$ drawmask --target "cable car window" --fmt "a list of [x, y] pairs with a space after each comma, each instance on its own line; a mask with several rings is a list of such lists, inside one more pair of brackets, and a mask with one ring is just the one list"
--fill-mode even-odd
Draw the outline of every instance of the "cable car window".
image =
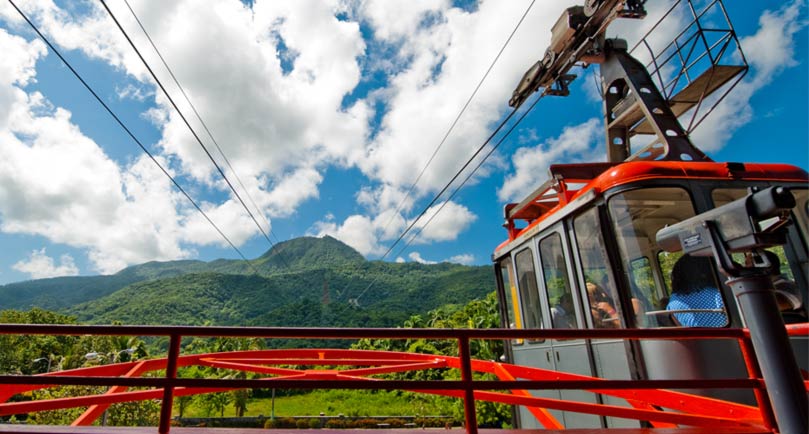
[[[683, 255], [682, 251], [676, 252], [672, 252], [660, 251], [658, 254], [658, 263], [665, 286], [665, 291], [663, 297], [667, 297], [671, 292], [671, 277], [674, 265]], [[660, 306], [660, 300], [658, 300], [658, 305], [654, 306]]]
[[[511, 258], [506, 257], [500, 264], [500, 269], [502, 281], [504, 286], [503, 291], [505, 295], [506, 315], [505, 323], [508, 324], [508, 328], [515, 329], [519, 329], [523, 328], [522, 319], [519, 308], [517, 290], [514, 278], [514, 271]], [[517, 344], [522, 344], [522, 339], [518, 339], [513, 342]]]
[[610, 270], [610, 264], [605, 249], [601, 226], [599, 222], [597, 208], [593, 208], [574, 219], [574, 227], [583, 275], [585, 281], [593, 328], [617, 328], [621, 326], [619, 312], [618, 299]]
[[[785, 323], [807, 322], [806, 300], [795, 281], [795, 273], [798, 269], [799, 264], [790, 264], [783, 246], [776, 246], [765, 249], [772, 253], [769, 259], [779, 264], [778, 275], [773, 276], [773, 285], [777, 302]], [[809, 217], [807, 211], [809, 204], [809, 190], [803, 189], [791, 189], [796, 201], [796, 206], [793, 210], [793, 218], [806, 240], [807, 233], [807, 221]], [[716, 189], [712, 191], [713, 204], [717, 207], [746, 196], [750, 192], [744, 188], [737, 188], [733, 189]], [[753, 260], [743, 254], [733, 254], [733, 259], [742, 264]]]
[[[639, 327], [653, 327], [677, 325], [692, 326], [721, 327], [727, 325], [728, 320], [714, 266], [701, 259], [684, 258], [680, 255], [657, 256], [660, 251], [656, 243], [656, 232], [665, 226], [679, 222], [695, 215], [691, 199], [687, 191], [681, 188], [666, 187], [634, 190], [613, 196], [608, 202], [624, 267], [627, 272], [626, 278], [630, 288], [635, 325]], [[659, 279], [653, 279], [654, 271], [649, 261], [636, 262], [641, 258], [656, 257], [661, 260]], [[649, 275], [640, 284], [636, 278], [638, 273]], [[679, 272], [689, 266], [695, 267], [690, 274]]]
[[[629, 280], [633, 293], [644, 294], [647, 298], [648, 303], [644, 304], [640, 304], [640, 299], [636, 297], [632, 299], [633, 303], [633, 309], [638, 312], [645, 312], [651, 306], [659, 305], [659, 298], [654, 279], [651, 263], [647, 257], [640, 257], [630, 262], [630, 280]], [[640, 315], [636, 318], [638, 326], [642, 327], [646, 325], [647, 321], [646, 314]]]
[[542, 317], [536, 275], [532, 253], [530, 249], [525, 249], [515, 256], [518, 286], [525, 328], [532, 329], [542, 328]]
[[549, 304], [551, 308], [551, 323], [553, 328], [560, 329], [580, 328], [575, 312], [573, 298], [561, 238], [558, 233], [554, 233], [540, 241], [540, 257], [542, 265], [544, 282]]

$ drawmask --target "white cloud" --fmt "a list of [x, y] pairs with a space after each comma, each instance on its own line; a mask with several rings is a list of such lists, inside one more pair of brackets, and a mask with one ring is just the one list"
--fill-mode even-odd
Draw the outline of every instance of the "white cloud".
[[[216, 2], [211, 8], [201, 8], [194, 2], [176, 2], [171, 9], [160, 14], [149, 13], [149, 8], [162, 9], [163, 2], [142, 3], [136, 9], [199, 112], [258, 204], [273, 216], [288, 216], [306, 199], [316, 197], [321, 176], [314, 168], [332, 164], [347, 164], [360, 158], [370, 113], [362, 100], [344, 107], [344, 99], [359, 83], [360, 71], [357, 59], [365, 48], [357, 23], [339, 21], [334, 15], [340, 8], [338, 1], [257, 1], [252, 11], [239, 1]], [[163, 128], [161, 144], [166, 152], [179, 156], [184, 171], [198, 179], [212, 181], [215, 171], [179, 116], [171, 109], [166, 109], [169, 117]], [[297, 54], [287, 72], [282, 64], [286, 49]], [[162, 94], [157, 100], [160, 107], [170, 107]], [[187, 118], [192, 113], [181, 105]]]
[[[33, 66], [36, 59], [44, 53], [40, 44], [27, 42], [0, 29], [0, 46], [8, 48], [0, 81], [0, 95], [8, 96], [0, 122], [0, 228], [3, 232], [39, 235], [51, 241], [85, 249], [96, 270], [107, 274], [133, 263], [156, 259], [172, 259], [188, 255], [178, 244], [177, 194], [172, 192], [169, 182], [145, 157], [122, 169], [73, 123], [69, 111], [53, 106], [39, 93], [29, 94], [16, 85], [34, 80]], [[7, 74], [15, 74], [20, 70], [22, 79], [10, 79]]]
[[[310, 231], [310, 235], [319, 236], [329, 235], [340, 240], [354, 248], [364, 255], [382, 255], [390, 248], [390, 244], [413, 222], [405, 219], [389, 210], [373, 219], [360, 215], [349, 216], [341, 225], [329, 219], [317, 222]], [[415, 224], [407, 236], [398, 244], [398, 248], [402, 248], [408, 244], [423, 244], [456, 240], [459, 234], [466, 230], [478, 218], [467, 207], [453, 202], [437, 204], [427, 210], [421, 220]]]
[[604, 160], [603, 153], [603, 126], [599, 119], [593, 118], [582, 124], [566, 127], [559, 137], [550, 139], [533, 147], [524, 147], [517, 150], [512, 157], [515, 172], [506, 178], [503, 185], [498, 191], [498, 198], [503, 202], [520, 200], [547, 179], [550, 164], [562, 162], [589, 161], [595, 161]]
[[378, 239], [372, 228], [372, 222], [368, 217], [360, 215], [352, 215], [345, 220], [343, 224], [339, 225], [331, 221], [324, 221], [318, 222], [314, 225], [312, 235], [319, 237], [326, 235], [331, 236], [345, 243], [364, 255], [383, 254], [383, 248], [379, 243]]
[[[413, 230], [418, 232], [410, 234], [416, 237], [413, 243], [420, 244], [442, 241], [451, 241], [456, 239], [460, 233], [464, 232], [477, 218], [467, 207], [454, 202], [446, 202], [436, 204], [428, 209], [420, 221], [416, 223]], [[405, 239], [411, 239], [410, 235]]]
[[79, 271], [72, 256], [65, 254], [60, 256], [60, 265], [56, 265], [53, 259], [46, 254], [46, 248], [32, 251], [27, 260], [22, 260], [12, 265], [12, 268], [18, 271], [29, 274], [29, 278], [36, 279], [64, 276], [71, 276], [78, 275]]
[[154, 92], [150, 90], [147, 90], [140, 86], [136, 86], [130, 83], [123, 87], [116, 86], [116, 92], [119, 99], [126, 99], [130, 98], [140, 102], [144, 102], [148, 98], [154, 96]]
[[280, 180], [261, 202], [266, 203], [270, 214], [276, 216], [283, 217], [290, 216], [302, 202], [319, 196], [319, 192], [318, 187], [323, 178], [319, 172], [313, 168], [300, 168], [291, 174], [281, 178]]
[[786, 4], [776, 11], [766, 11], [760, 16], [758, 29], [755, 34], [741, 39], [740, 43], [751, 68], [751, 72], [716, 108], [692, 134], [692, 141], [703, 150], [709, 152], [721, 149], [738, 129], [752, 120], [755, 114], [750, 103], [752, 96], [767, 86], [785, 69], [798, 64], [794, 58], [795, 38], [798, 32], [806, 26], [806, 21], [800, 16], [804, 1], [796, 0]]
[[[338, 20], [335, 14], [345, 8], [340, 1], [258, 1], [252, 9], [237, 0], [215, 2], [203, 9], [194, 1], [166, 2], [151, 0], [133, 2], [132, 6], [245, 184], [250, 186], [250, 193], [269, 214], [288, 217], [303, 200], [316, 196], [320, 175], [313, 175], [311, 171], [326, 164], [348, 164], [361, 158], [370, 112], [362, 100], [344, 106], [344, 98], [359, 84], [360, 72], [357, 57], [363, 54], [365, 46], [357, 23]], [[81, 51], [89, 57], [102, 60], [154, 88], [145, 68], [100, 4], [91, 1], [83, 15], [72, 9], [69, 13], [46, 0], [26, 5], [26, 10], [49, 36], [62, 48]], [[166, 153], [178, 156], [182, 171], [222, 189], [228, 187], [213, 180], [219, 175], [166, 97], [159, 92], [155, 95], [158, 108], [149, 110], [147, 116], [162, 129], [161, 146]], [[199, 134], [203, 131], [158, 59], [124, 3], [110, 2], [109, 6]], [[148, 89], [130, 85], [118, 90], [120, 95], [138, 98], [153, 93]], [[304, 171], [307, 183], [302, 196], [290, 195], [290, 184], [301, 180]], [[281, 68], [285, 50], [297, 53], [290, 72]], [[201, 137], [214, 155], [219, 158], [207, 137]]]
[[450, 257], [448, 260], [448, 262], [460, 264], [465, 265], [471, 265], [475, 263], [475, 258], [473, 254], [460, 254]]
[[429, 261], [422, 258], [419, 252], [412, 252], [407, 256], [409, 257], [411, 261], [416, 262], [422, 264], [426, 264], [430, 265], [433, 264], [437, 264], [437, 262], [433, 261]]
[[[407, 11], [400, 11], [397, 6], [407, 2], [394, 3], [389, 9], [389, 1], [369, 2], [363, 10], [378, 39], [398, 41], [406, 36], [408, 42], [396, 45], [396, 57], [404, 67], [391, 76], [389, 85], [382, 97], [386, 108], [379, 132], [372, 138], [367, 157], [357, 164], [367, 176], [380, 182], [380, 189], [407, 189], [424, 167], [506, 39], [528, 6], [528, 1], [512, 2], [481, 1], [473, 14], [450, 6], [448, 1], [418, 2]], [[549, 40], [550, 32], [536, 32], [536, 29], [549, 29], [564, 6], [566, 4], [537, 2], [457, 125], [419, 182], [415, 195], [421, 197], [442, 188], [487, 136], [490, 127], [506, 109], [507, 98], [522, 74], [538, 55], [537, 47]], [[399, 201], [378, 203], [381, 210], [397, 206]], [[409, 210], [413, 203], [407, 202], [405, 210]]]

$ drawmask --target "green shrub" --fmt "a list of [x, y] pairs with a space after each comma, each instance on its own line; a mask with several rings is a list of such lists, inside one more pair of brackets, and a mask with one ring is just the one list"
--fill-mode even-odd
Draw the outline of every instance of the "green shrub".
[[305, 419], [300, 419], [296, 421], [296, 427], [299, 429], [305, 429], [309, 428], [309, 421], [308, 421]]

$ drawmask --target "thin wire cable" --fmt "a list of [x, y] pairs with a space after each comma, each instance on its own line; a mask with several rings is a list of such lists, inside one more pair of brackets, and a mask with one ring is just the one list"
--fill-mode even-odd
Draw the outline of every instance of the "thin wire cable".
[[434, 219], [443, 209], [457, 194], [480, 168], [483, 164], [516, 128], [523, 120], [534, 108], [540, 100], [548, 94], [543, 93], [537, 98], [533, 102], [526, 112], [523, 113], [517, 121], [491, 149], [480, 161], [476, 167], [472, 169], [465, 179], [455, 188], [446, 201], [444, 201], [438, 209], [421, 227], [417, 228], [416, 233], [412, 235], [402, 248], [397, 254], [397, 256], [402, 254], [410, 245]]
[[170, 102], [205, 153], [241, 204], [272, 248], [274, 244], [265, 231], [261, 226], [254, 215], [247, 206], [237, 191], [201, 140], [173, 99], [165, 88], [141, 53], [110, 9], [105, 0], [99, 0], [102, 4], [119, 29], [125, 37], [164, 94]]
[[517, 31], [532, 8], [536, 0], [531, 2], [493, 60], [487, 70], [446, 132], [442, 139], [425, 165], [415, 180], [411, 185], [404, 198], [402, 199], [394, 212], [388, 220], [383, 229], [384, 232], [412, 194], [416, 186], [444, 144], [477, 93]]
[[[402, 254], [416, 238], [433, 220], [456, 195], [483, 164], [516, 128], [535, 107], [539, 101], [548, 94], [544, 93], [537, 97], [531, 105], [518, 119], [509, 129], [470, 172], [460, 185], [455, 188], [448, 198], [428, 220], [409, 239], [397, 254], [397, 256]], [[378, 281], [378, 276], [356, 297], [353, 300], [357, 303], [362, 296]], [[431, 205], [429, 205], [422, 213], [419, 218], [424, 215]], [[477, 153], [466, 163], [469, 164], [476, 157]], [[516, 112], [516, 108], [509, 116], [509, 118]], [[445, 188], [452, 184], [453, 179]], [[462, 168], [458, 175], [464, 170]]]
[[511, 112], [489, 136], [470, 158], [463, 165], [442, 189], [438, 192], [424, 209], [402, 233], [392, 245], [388, 249], [380, 259], [381, 260], [385, 258], [393, 249], [410, 231], [415, 225], [449, 188], [475, 159], [485, 147], [506, 124], [517, 111], [516, 107]]
[[162, 54], [152, 39], [139, 18], [127, 0], [124, 1], [127, 7], [155, 52], [158, 56], [166, 69], [186, 100], [198, 120], [215, 146], [219, 153], [245, 193], [256, 211], [262, 218], [267, 227], [270, 227], [270, 235], [274, 238], [276, 242], [280, 242], [278, 238], [271, 229], [271, 225], [264, 215], [259, 207], [231, 164], [229, 160], [212, 134], [206, 123], [201, 116], [175, 75]]
[[[457, 179], [485, 147], [494, 137], [507, 123], [511, 118], [517, 112], [518, 108], [514, 108], [511, 112], [488, 137], [476, 151], [456, 173], [448, 183], [444, 186], [440, 192], [436, 194], [428, 205], [423, 210], [400, 235], [382, 256], [379, 260], [383, 260], [393, 249], [407, 234], [415, 225], [448, 189]], [[360, 296], [369, 290], [378, 279], [374, 279], [361, 293], [359, 296], [352, 299], [356, 301], [359, 300]]]
[[252, 264], [235, 245], [208, 216], [194, 200], [167, 171], [154, 156], [131, 131], [105, 102], [100, 97], [49, 40], [17, 5], [13, 0], [8, 0], [21, 16], [28, 24], [65, 65], [82, 84], [93, 96], [119, 125], [163, 173], [197, 210], [211, 225], [227, 243], [231, 246], [257, 275], [258, 272]]
[[[158, 56], [185, 99], [191, 108], [196, 117], [219, 152], [228, 167], [233, 174], [250, 201], [254, 208], [268, 227], [270, 235], [274, 238], [276, 243], [281, 242], [272, 229], [270, 223], [262, 212], [260, 207], [256, 203], [249, 191], [244, 184], [236, 171], [223, 151], [207, 125], [192, 102], [169, 65], [135, 12], [127, 0], [124, 0], [127, 7], [134, 18], [155, 52]], [[278, 256], [285, 268], [290, 269], [291, 267], [289, 263], [279, 250]], [[273, 242], [270, 242], [271, 247]]]

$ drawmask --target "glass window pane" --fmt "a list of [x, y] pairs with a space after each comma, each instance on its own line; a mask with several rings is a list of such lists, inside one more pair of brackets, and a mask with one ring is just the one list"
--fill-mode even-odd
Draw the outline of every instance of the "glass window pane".
[[528, 248], [515, 255], [517, 276], [523, 317], [525, 328], [542, 328], [542, 320], [538, 288], [537, 283], [532, 252]]
[[[690, 258], [683, 258], [681, 253], [670, 254], [661, 251], [656, 242], [656, 234], [661, 228], [684, 220], [695, 215], [691, 199], [687, 191], [681, 188], [664, 187], [632, 190], [612, 197], [609, 202], [609, 208], [626, 274], [623, 278], [629, 283], [635, 325], [639, 327], [653, 327], [679, 325], [720, 327], [727, 324], [727, 317], [714, 270], [709, 264], [704, 271], [705, 276], [713, 276], [712, 280], [705, 278], [695, 289], [683, 278], [679, 287], [676, 277], [680, 262], [692, 262]], [[701, 270], [706, 268], [702, 261], [698, 261]], [[653, 264], [648, 258], [658, 258]], [[672, 309], [677, 309], [678, 313], [672, 314]], [[685, 295], [692, 292], [698, 295]]]
[[595, 207], [574, 219], [574, 227], [583, 273], [587, 288], [590, 315], [594, 328], [616, 328], [621, 326], [617, 302], [618, 298], [616, 293], [609, 262], [605, 251], [603, 238], [596, 208]]
[[553, 328], [580, 328], [575, 312], [573, 298], [561, 238], [557, 232], [540, 241], [540, 257], [542, 265], [544, 281], [548, 299], [551, 309], [551, 322]]
[[[776, 291], [776, 298], [783, 318], [786, 323], [806, 322], [808, 317], [806, 310], [806, 301], [796, 284], [794, 271], [791, 267], [783, 246], [776, 246], [765, 249], [775, 255], [769, 257], [778, 261], [779, 274], [773, 277], [773, 286]], [[796, 205], [792, 212], [793, 219], [806, 241], [809, 216], [806, 211], [809, 204], [809, 190], [803, 189], [792, 189], [791, 191], [796, 200]], [[712, 194], [714, 205], [718, 207], [748, 195], [749, 191], [745, 188], [735, 188], [731, 189], [713, 189]], [[751, 260], [741, 253], [733, 254], [734, 260], [743, 264]], [[792, 266], [799, 267], [796, 263]]]
[[[519, 329], [523, 328], [522, 319], [520, 312], [517, 291], [514, 278], [514, 271], [511, 258], [505, 258], [500, 263], [500, 271], [503, 284], [503, 292], [505, 296], [505, 308], [507, 317], [505, 321], [509, 328], [514, 329]], [[517, 344], [522, 344], [522, 339], [517, 339], [512, 341]]]

